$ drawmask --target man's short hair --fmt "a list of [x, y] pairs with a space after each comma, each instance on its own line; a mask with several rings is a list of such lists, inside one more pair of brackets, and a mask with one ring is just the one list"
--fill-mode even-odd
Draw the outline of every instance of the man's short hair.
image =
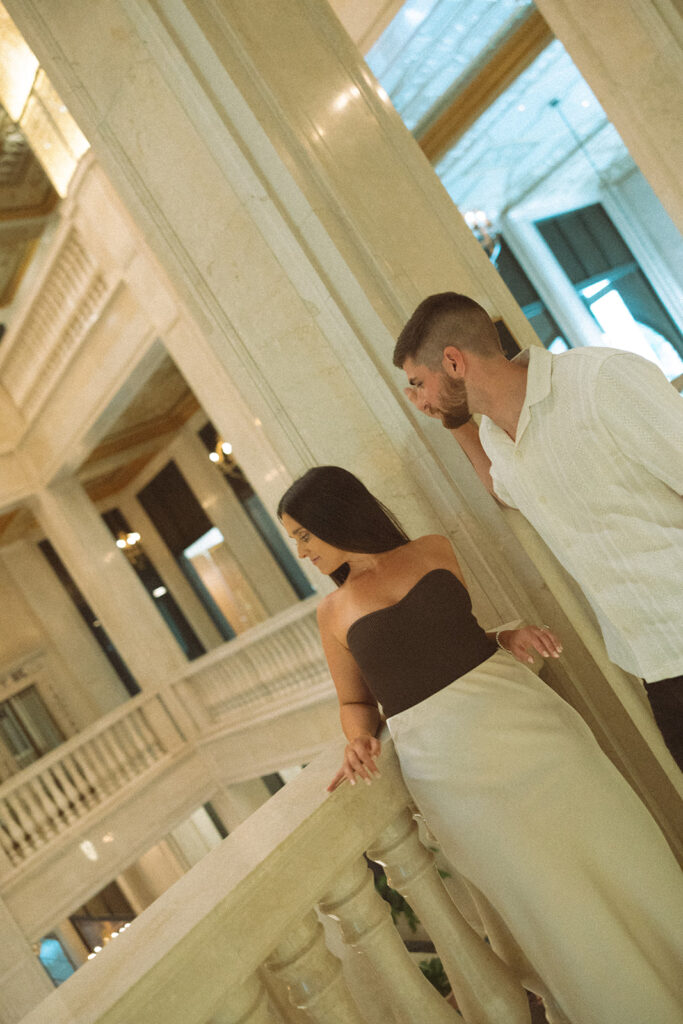
[[431, 369], [437, 369], [441, 364], [445, 347], [450, 345], [473, 352], [484, 358], [490, 358], [500, 354], [502, 350], [495, 325], [484, 308], [470, 297], [454, 292], [445, 292], [429, 296], [420, 303], [399, 335], [393, 355], [393, 364], [401, 369], [408, 358], [420, 363]]

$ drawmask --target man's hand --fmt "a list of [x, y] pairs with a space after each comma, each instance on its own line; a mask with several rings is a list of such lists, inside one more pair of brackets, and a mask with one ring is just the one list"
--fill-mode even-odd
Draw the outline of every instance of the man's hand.
[[329, 792], [333, 791], [344, 779], [348, 779], [351, 785], [355, 785], [357, 775], [370, 785], [372, 775], [381, 776], [374, 759], [381, 753], [381, 742], [373, 736], [368, 734], [363, 734], [348, 743], [345, 749], [343, 764], [326, 789]]
[[518, 629], [501, 631], [498, 636], [500, 644], [519, 661], [525, 664], [533, 664], [535, 654], [539, 654], [545, 658], [549, 657], [558, 658], [563, 650], [561, 642], [547, 626], [526, 626]]

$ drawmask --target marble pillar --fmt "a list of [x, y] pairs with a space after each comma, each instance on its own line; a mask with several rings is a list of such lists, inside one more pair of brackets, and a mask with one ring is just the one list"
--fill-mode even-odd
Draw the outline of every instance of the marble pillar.
[[35, 512], [50, 541], [140, 686], [144, 689], [179, 673], [187, 663], [182, 651], [123, 553], [117, 548], [113, 537], [93, 504], [77, 481], [71, 480], [54, 487], [40, 490], [35, 498]]
[[60, 657], [63, 681], [68, 682], [68, 692], [62, 693], [63, 701], [81, 729], [128, 699], [129, 695], [75, 607], [68, 594], [36, 544], [29, 541], [20, 541], [1, 549], [0, 559], [37, 621], [45, 632], [43, 642], [51, 644]]

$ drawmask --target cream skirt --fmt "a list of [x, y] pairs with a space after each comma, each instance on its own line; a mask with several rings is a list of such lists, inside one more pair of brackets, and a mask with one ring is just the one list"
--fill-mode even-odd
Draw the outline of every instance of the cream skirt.
[[390, 718], [388, 722], [408, 788], [446, 857], [471, 886], [494, 948], [518, 973], [528, 987], [550, 992], [556, 1007], [554, 1019], [579, 1024], [679, 1024], [683, 1019], [683, 877], [666, 841], [646, 808], [603, 753], [582, 718], [533, 673], [504, 652], [498, 652], [480, 666], [417, 705]]

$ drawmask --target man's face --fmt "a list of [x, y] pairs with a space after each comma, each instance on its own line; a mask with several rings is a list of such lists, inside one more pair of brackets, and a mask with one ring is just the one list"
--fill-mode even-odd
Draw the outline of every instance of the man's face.
[[448, 376], [443, 369], [431, 370], [422, 364], [417, 364], [409, 358], [405, 362], [403, 367], [408, 377], [408, 381], [414, 392], [416, 405], [421, 411], [441, 419], [444, 426], [450, 429], [460, 427], [469, 420], [471, 414], [468, 403], [465, 383], [460, 379], [455, 379]]

